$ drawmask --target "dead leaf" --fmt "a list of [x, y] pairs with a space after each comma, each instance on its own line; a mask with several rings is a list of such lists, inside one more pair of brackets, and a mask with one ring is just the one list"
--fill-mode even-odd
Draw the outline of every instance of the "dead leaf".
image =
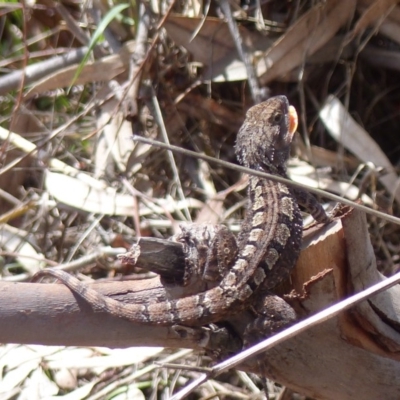
[[[126, 70], [128, 65], [130, 56], [134, 49], [134, 42], [132, 41], [126, 43], [119, 53], [104, 57], [94, 62], [90, 62], [85, 65], [75, 82], [75, 85], [88, 83], [98, 81], [109, 81]], [[69, 86], [73, 80], [78, 64], [76, 64], [62, 69], [37, 82], [26, 94], [26, 98], [28, 98], [35, 94], [43, 93], [43, 92]]]
[[[243, 80], [247, 79], [247, 73], [244, 64], [239, 57], [227, 23], [220, 19], [208, 17], [204, 20], [204, 18], [191, 18], [174, 15], [170, 15], [164, 26], [168, 34], [175, 43], [186, 48], [193, 56], [194, 60], [203, 64], [207, 67], [203, 75], [205, 79], [210, 79], [216, 81], [226, 81]], [[242, 39], [246, 46], [253, 51], [264, 51], [271, 46], [272, 41], [264, 36], [257, 32], [250, 32], [241, 25], [239, 29]], [[193, 34], [200, 25], [202, 27], [193, 39]]]
[[108, 187], [101, 188], [92, 186], [89, 183], [79, 179], [84, 173], [80, 173], [78, 178], [62, 174], [46, 171], [45, 178], [46, 187], [50, 194], [57, 200], [62, 203], [81, 210], [98, 214], [132, 216], [134, 210], [133, 203], [133, 199], [131, 195], [117, 193], [115, 189]]
[[327, 130], [334, 139], [354, 154], [364, 162], [372, 162], [374, 165], [386, 168], [386, 174], [378, 178], [388, 191], [393, 195], [397, 202], [400, 202], [399, 181], [397, 176], [391, 163], [382, 150], [366, 131], [354, 120], [342, 104], [339, 99], [332, 95], [330, 95], [322, 109], [320, 110], [319, 115]]
[[[358, 20], [353, 30], [350, 32], [347, 40], [350, 41], [356, 36], [370, 26], [376, 21], [383, 17], [386, 17], [393, 9], [398, 1], [399, 0], [379, 0], [371, 3], [367, 9], [365, 9], [363, 13]], [[357, 6], [357, 9], [361, 8], [364, 9], [364, 7]]]
[[353, 16], [355, 9], [356, 2], [353, 0], [348, 1], [344, 0], [337, 1], [331, 0], [316, 5], [295, 23], [260, 59], [256, 66], [257, 75], [260, 79], [260, 83], [264, 85], [277, 78], [283, 76], [294, 68], [302, 64], [307, 57], [314, 53], [332, 38], [340, 28], [344, 26]]

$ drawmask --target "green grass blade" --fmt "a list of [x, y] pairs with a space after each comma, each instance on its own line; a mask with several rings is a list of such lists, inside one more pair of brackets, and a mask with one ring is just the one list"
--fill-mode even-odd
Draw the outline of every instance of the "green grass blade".
[[90, 41], [88, 50], [84, 57], [80, 63], [77, 69], [68, 90], [68, 93], [74, 84], [81, 72], [95, 46], [108, 25], [115, 18], [124, 10], [131, 5], [127, 3], [123, 3], [112, 8], [104, 17], [95, 31]]

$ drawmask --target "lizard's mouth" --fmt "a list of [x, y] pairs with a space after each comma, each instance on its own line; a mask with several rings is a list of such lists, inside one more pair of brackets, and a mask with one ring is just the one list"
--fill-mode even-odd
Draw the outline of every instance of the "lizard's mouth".
[[298, 124], [298, 116], [296, 110], [293, 106], [289, 106], [289, 133], [292, 135], [296, 132]]

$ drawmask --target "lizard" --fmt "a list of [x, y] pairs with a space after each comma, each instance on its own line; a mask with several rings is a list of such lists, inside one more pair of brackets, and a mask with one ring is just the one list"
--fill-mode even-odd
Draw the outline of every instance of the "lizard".
[[[299, 255], [302, 237], [302, 218], [298, 203], [307, 207], [309, 212], [319, 222], [327, 224], [330, 220], [322, 207], [310, 193], [292, 189], [284, 184], [256, 176], [250, 176], [248, 188], [248, 203], [246, 213], [237, 240], [238, 246], [237, 255], [232, 265], [216, 286], [203, 292], [178, 299], [174, 299], [148, 304], [128, 304], [120, 302], [103, 295], [61, 270], [53, 269], [45, 269], [35, 274], [34, 281], [47, 274], [58, 279], [72, 291], [84, 299], [95, 308], [115, 316], [127, 319], [140, 324], [172, 326], [176, 324], [183, 325], [202, 325], [220, 320], [229, 313], [234, 313], [243, 310], [260, 287], [268, 289], [276, 285], [294, 266]], [[239, 163], [254, 170], [267, 172], [271, 174], [287, 177], [286, 166], [289, 157], [292, 140], [297, 128], [297, 114], [284, 95], [269, 98], [269, 99], [250, 108], [237, 135], [235, 150]]]

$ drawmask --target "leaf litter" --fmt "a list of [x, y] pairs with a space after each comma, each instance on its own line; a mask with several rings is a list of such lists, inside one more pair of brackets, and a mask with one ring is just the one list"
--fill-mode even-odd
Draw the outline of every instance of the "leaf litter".
[[[173, 155], [176, 170], [165, 152], [130, 140], [131, 133], [158, 139], [162, 121], [170, 143], [235, 163], [233, 147], [236, 132], [251, 104], [245, 61], [241, 59], [227, 23], [216, 5], [206, 9], [175, 4], [163, 22], [168, 4], [152, 5], [150, 26], [140, 31], [142, 7], [123, 9], [104, 30], [87, 62], [70, 64], [65, 56], [77, 49], [88, 51], [80, 33], [91, 39], [99, 22], [110, 12], [95, 1], [92, 13], [83, 2], [60, 2], [72, 20], [65, 20], [61, 12], [44, 1], [39, 10], [29, 3], [30, 23], [23, 25], [20, 7], [3, 6], [6, 27], [1, 34], [3, 68], [0, 76], [2, 163], [0, 179], [0, 213], [8, 216], [2, 220], [2, 280], [23, 281], [51, 261], [61, 263], [68, 261], [74, 243], [81, 243], [74, 256], [77, 260], [120, 237], [130, 244], [135, 236], [167, 237], [175, 232], [177, 222], [191, 220], [224, 223], [236, 232], [243, 215], [245, 181], [235, 172], [178, 155]], [[270, 95], [285, 94], [298, 111], [302, 121], [289, 172], [294, 180], [354, 199], [381, 210], [398, 214], [399, 105], [398, 76], [400, 8], [395, 1], [383, 0], [338, 1], [328, 0], [324, 2], [278, 1], [232, 9], [244, 48], [259, 82]], [[188, 351], [136, 348], [121, 350], [87, 349], [3, 344], [0, 349], [1, 380], [0, 395], [6, 398], [71, 398], [149, 398], [166, 396], [195, 376], [195, 372], [150, 368], [148, 362], [170, 360], [175, 354], [181, 363], [202, 361]], [[389, 275], [398, 271], [399, 227], [370, 218], [376, 252], [382, 271]], [[246, 376], [234, 371], [220, 382], [211, 381], [192, 396], [199, 398], [219, 394], [233, 398], [252, 398], [263, 386], [257, 377], [253, 387]], [[95, 263], [84, 267], [79, 271], [94, 278], [113, 278], [121, 273], [114, 258], [109, 257], [106, 265]], [[143, 63], [135, 63], [135, 38], [145, 45], [146, 55]], [[137, 115], [127, 112], [125, 93], [133, 87], [133, 100], [138, 106]], [[282, 389], [269, 382], [269, 398], [276, 398]], [[156, 96], [162, 115], [156, 113], [151, 93]], [[129, 181], [135, 192], [128, 190], [121, 177]], [[17, 211], [26, 203], [34, 205], [23, 209], [23, 214]], [[101, 216], [92, 229], [93, 215]], [[28, 61], [28, 51], [38, 57]], [[21, 32], [30, 38], [24, 45]], [[52, 28], [50, 36], [42, 33]]]

